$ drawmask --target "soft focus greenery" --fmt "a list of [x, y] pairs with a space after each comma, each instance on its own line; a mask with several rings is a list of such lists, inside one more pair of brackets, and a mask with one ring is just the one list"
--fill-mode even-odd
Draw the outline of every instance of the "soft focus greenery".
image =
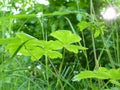
[[0, 90], [119, 90], [120, 88], [120, 43], [120, 39], [119, 32], [120, 27], [119, 25], [120, 21], [119, 16], [117, 19], [108, 21], [102, 18], [101, 13], [102, 9], [110, 5], [115, 5], [118, 9], [118, 13], [120, 6], [120, 0], [51, 0], [45, 1], [48, 3], [41, 3], [45, 0], [0, 0]]

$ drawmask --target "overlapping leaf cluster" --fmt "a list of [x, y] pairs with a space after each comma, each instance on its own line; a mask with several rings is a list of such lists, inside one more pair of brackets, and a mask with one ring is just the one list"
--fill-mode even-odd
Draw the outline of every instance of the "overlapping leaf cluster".
[[69, 51], [76, 53], [78, 53], [78, 50], [84, 50], [87, 48], [77, 45], [76, 45], [73, 43], [79, 42], [81, 39], [78, 35], [74, 34], [73, 35], [70, 31], [66, 30], [58, 30], [58, 31], [51, 33], [51, 36], [57, 39], [58, 40], [43, 41], [45, 40], [39, 40], [27, 34], [23, 33], [16, 33], [16, 37], [12, 38], [2, 39], [0, 41], [1, 44], [6, 44], [6, 49], [9, 50], [9, 51], [12, 55], [13, 58], [18, 53], [28, 56], [31, 56], [32, 58], [32, 60], [36, 60], [40, 59], [43, 55], [45, 55], [53, 59], [54, 58], [62, 58], [62, 54], [57, 50], [59, 50], [63, 48], [65, 48]]

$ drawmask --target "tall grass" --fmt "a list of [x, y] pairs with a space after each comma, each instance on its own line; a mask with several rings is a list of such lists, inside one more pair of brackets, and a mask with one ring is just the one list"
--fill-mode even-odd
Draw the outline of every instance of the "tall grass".
[[[10, 52], [5, 49], [5, 45], [1, 45], [0, 48], [0, 89], [3, 90], [80, 90], [84, 89], [87, 90], [91, 89], [100, 90], [102, 85], [102, 89], [106, 87], [107, 88], [108, 88], [115, 85], [109, 85], [109, 80], [106, 84], [105, 82], [101, 80], [91, 79], [82, 80], [81, 82], [73, 82], [72, 80], [73, 76], [82, 71], [83, 70], [90, 70], [91, 68], [88, 52], [86, 50], [82, 52], [82, 54], [86, 61], [86, 66], [82, 68], [82, 63], [79, 57], [83, 57], [77, 54], [74, 54], [74, 60], [70, 66], [70, 63], [67, 65], [65, 60], [67, 51], [66, 49], [62, 49], [62, 53], [63, 58], [61, 59], [57, 59], [53, 60], [48, 57], [47, 55], [39, 60], [35, 61], [31, 61], [30, 56], [20, 56], [16, 54], [15, 57], [11, 57]], [[99, 61], [103, 60], [103, 55], [106, 51], [110, 65], [108, 64], [109, 68], [118, 68], [120, 63], [120, 56], [119, 48], [120, 50], [119, 43], [119, 30], [118, 32], [119, 27], [116, 21], [115, 23], [111, 23], [111, 28], [112, 28], [110, 32], [108, 32], [107, 36], [100, 34], [100, 37], [99, 37], [102, 41], [103, 45], [98, 55], [96, 50], [100, 47], [96, 47], [96, 39], [98, 39], [94, 37], [94, 32], [90, 29], [91, 41], [93, 54], [92, 56], [94, 57], [95, 69], [97, 69], [102, 65]], [[44, 22], [44, 18], [49, 17], [64, 16], [65, 21], [67, 21], [67, 23], [71, 29], [72, 32], [78, 35], [79, 35], [79, 33], [72, 22], [67, 15], [71, 14], [71, 13], [72, 12], [60, 13], [61, 12], [55, 13], [43, 14], [40, 18], [36, 17], [38, 15], [34, 14], [23, 14], [15, 15], [9, 14], [7, 17], [4, 12], [3, 12], [0, 18], [0, 23], [2, 23], [0, 27], [1, 39], [8, 38], [7, 34], [11, 36], [9, 37], [14, 37], [15, 33], [13, 30], [13, 27], [15, 23], [13, 23], [14, 19], [26, 19], [23, 24], [22, 22], [17, 31], [15, 32], [20, 32], [20, 31], [24, 26], [26, 22], [32, 18], [36, 18], [37, 21], [39, 21], [39, 25], [41, 26], [41, 30], [42, 31], [38, 32], [42, 34], [42, 39], [40, 40], [44, 40], [48, 41], [49, 37], [48, 32], [50, 32], [46, 30], [44, 26], [46, 23]], [[89, 17], [91, 21], [89, 22], [94, 24], [97, 20], [98, 21], [95, 16], [94, 6], [92, 0], [90, 0], [90, 13]], [[78, 45], [83, 45], [85, 48], [87, 45], [86, 37], [83, 33], [88, 31], [82, 31], [80, 33], [82, 37], [82, 42], [74, 43]], [[76, 1], [77, 12], [78, 13], [74, 12], [72, 14], [75, 14], [80, 13], [80, 8], [79, 1]], [[109, 41], [110, 42], [114, 43], [112, 44], [112, 48], [108, 46]], [[37, 68], [37, 65], [41, 65], [41, 69]]]

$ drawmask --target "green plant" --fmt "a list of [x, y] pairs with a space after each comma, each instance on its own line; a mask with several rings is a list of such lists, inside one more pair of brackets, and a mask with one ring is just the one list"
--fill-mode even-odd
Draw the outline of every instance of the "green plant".
[[[116, 80], [120, 80], [120, 76], [119, 78], [120, 74], [120, 69], [111, 69], [109, 70], [103, 67], [99, 67], [99, 69], [98, 70], [90, 71], [83, 71], [79, 74], [74, 77], [73, 80], [74, 81], [79, 81], [83, 79], [90, 78], [96, 79], [95, 78], [104, 80], [107, 79], [109, 80], [107, 84], [110, 82], [117, 85], [118, 86], [120, 86], [120, 83]], [[101, 89], [105, 87], [104, 85]]]
[[[37, 0], [1, 0], [0, 3], [0, 64], [0, 89], [3, 90], [64, 90], [98, 90], [102, 89], [107, 90], [119, 90], [119, 66], [120, 62], [119, 43], [120, 45], [119, 38], [119, 18], [116, 20], [106, 21], [101, 18], [100, 11], [105, 7], [112, 4], [113, 6], [117, 5], [118, 9], [120, 8], [119, 4], [119, 0], [111, 1], [113, 0], [59, 0], [59, 2], [56, 0], [46, 0], [47, 4], [45, 4], [41, 1]], [[76, 81], [78, 82], [73, 82], [72, 79]]]

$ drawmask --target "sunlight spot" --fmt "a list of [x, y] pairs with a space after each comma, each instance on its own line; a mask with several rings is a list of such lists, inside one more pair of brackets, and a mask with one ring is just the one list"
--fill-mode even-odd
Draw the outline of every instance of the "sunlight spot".
[[28, 66], [28, 69], [31, 69], [31, 66]]
[[37, 18], [40, 18], [42, 16], [43, 12], [38, 12], [36, 15]]
[[20, 10], [18, 9], [12, 9], [13, 14], [15, 15], [20, 13]]
[[10, 38], [10, 34], [7, 32], [6, 31], [5, 36], [8, 38]]
[[17, 20], [15, 19], [14, 18], [13, 23], [17, 23]]
[[10, 11], [7, 7], [3, 7], [2, 6], [1, 11], [7, 11], [5, 12]]
[[25, 10], [26, 10], [30, 7], [32, 6], [30, 4], [26, 4], [25, 8], [24, 6]]
[[36, 3], [47, 5], [49, 5], [49, 4], [48, 0], [36, 0]]
[[113, 20], [117, 18], [118, 17], [118, 13], [117, 8], [113, 6], [108, 6], [110, 7], [104, 8], [103, 9], [101, 13], [101, 15], [102, 15], [104, 19], [109, 20]]
[[36, 66], [37, 69], [41, 69], [41, 65], [40, 64]]
[[22, 7], [22, 4], [18, 3], [15, 3], [15, 6], [18, 7]]
[[82, 53], [82, 51], [78, 51], [81, 53]]
[[76, 71], [73, 71], [74, 74], [78, 74], [80, 72]]
[[21, 53], [17, 53], [18, 56], [21, 56], [23, 54]]

